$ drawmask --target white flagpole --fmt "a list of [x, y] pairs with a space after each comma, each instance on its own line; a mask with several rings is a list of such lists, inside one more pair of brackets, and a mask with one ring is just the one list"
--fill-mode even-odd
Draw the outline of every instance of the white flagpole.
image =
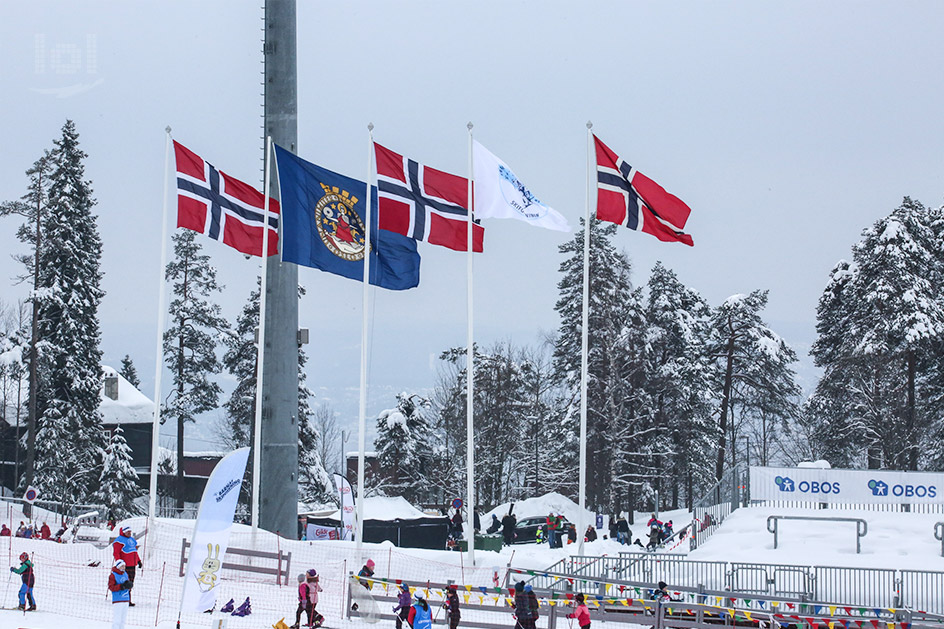
[[261, 438], [263, 403], [263, 371], [265, 347], [265, 332], [266, 328], [265, 315], [269, 232], [269, 212], [270, 180], [272, 156], [272, 138], [268, 135], [266, 139], [265, 157], [263, 227], [259, 319], [257, 350], [255, 407], [253, 435], [251, 527], [254, 534], [258, 530], [260, 504]]
[[592, 122], [587, 122], [587, 131], [588, 150], [585, 214], [583, 258], [583, 273], [581, 341], [580, 424], [579, 468], [579, 509], [577, 526], [578, 548], [578, 555], [582, 556], [584, 552], [584, 535], [586, 528], [584, 524], [586, 504], [587, 423], [588, 354], [588, 335], [590, 238], [591, 218], [590, 210], [591, 186], [590, 166], [592, 142]]
[[367, 388], [368, 330], [368, 325], [370, 262], [370, 246], [372, 214], [371, 209], [371, 176], [373, 161], [373, 140], [372, 135], [373, 123], [367, 125], [369, 140], [368, 165], [366, 183], [365, 233], [363, 278], [361, 355], [359, 397], [359, 429], [358, 442], [359, 446], [358, 461], [356, 515], [356, 555], [360, 558], [363, 540], [363, 514], [365, 495], [365, 455]]
[[473, 125], [470, 121], [467, 125], [468, 133], [468, 170], [469, 174], [467, 188], [468, 213], [467, 232], [467, 322], [468, 326], [467, 337], [467, 476], [467, 512], [466, 533], [470, 565], [475, 566], [474, 543], [474, 436], [473, 408], [474, 374], [473, 309], [473, 202], [473, 138], [472, 131]]
[[152, 434], [152, 447], [150, 468], [149, 493], [148, 530], [153, 531], [156, 516], [159, 456], [160, 417], [163, 357], [163, 334], [166, 321], [166, 311], [165, 269], [167, 264], [167, 227], [169, 211], [168, 207], [169, 169], [171, 142], [171, 126], [166, 126], [165, 131], [165, 162], [161, 238], [161, 253], [159, 273], [159, 298], [155, 358], [154, 407]]

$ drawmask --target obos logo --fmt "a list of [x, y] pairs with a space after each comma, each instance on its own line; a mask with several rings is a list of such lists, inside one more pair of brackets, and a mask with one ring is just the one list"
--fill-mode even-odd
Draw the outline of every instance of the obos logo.
[[781, 492], [793, 492], [798, 491], [802, 493], [817, 494], [836, 494], [840, 493], [840, 484], [837, 482], [801, 481], [797, 484], [790, 477], [782, 477], [778, 476], [774, 480]]
[[937, 494], [937, 488], [933, 485], [924, 485], [896, 484], [890, 487], [888, 484], [880, 480], [873, 479], [868, 481], [868, 486], [874, 496], [916, 497], [919, 498], [935, 498]]
[[795, 485], [793, 480], [788, 477], [777, 476], [775, 479], [775, 483], [782, 492], [791, 492], [795, 491]]

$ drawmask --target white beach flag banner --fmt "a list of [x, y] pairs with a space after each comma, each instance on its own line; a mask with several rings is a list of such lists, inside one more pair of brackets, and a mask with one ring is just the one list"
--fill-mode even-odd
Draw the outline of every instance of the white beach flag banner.
[[341, 540], [352, 540], [354, 533], [355, 507], [354, 496], [352, 489], [351, 484], [346, 477], [335, 473], [334, 476], [335, 482], [340, 495], [342, 532]]
[[501, 160], [490, 152], [477, 141], [473, 141], [474, 189], [474, 218], [514, 218], [536, 226], [558, 231], [570, 232], [570, 227], [565, 217], [536, 198], [527, 187], [523, 185], [510, 168]]
[[222, 566], [227, 548], [241, 486], [247, 464], [250, 448], [246, 447], [231, 452], [218, 463], [211, 474], [204, 491], [194, 529], [190, 554], [185, 575], [180, 612], [203, 612], [212, 608], [216, 601], [216, 588], [220, 580]]

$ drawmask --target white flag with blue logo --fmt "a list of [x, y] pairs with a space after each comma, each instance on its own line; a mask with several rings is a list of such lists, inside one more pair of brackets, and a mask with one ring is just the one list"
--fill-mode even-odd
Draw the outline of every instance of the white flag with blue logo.
[[181, 612], [202, 612], [210, 609], [214, 606], [224, 560], [243, 478], [245, 474], [250, 448], [246, 447], [231, 452], [216, 465], [207, 481], [195, 524], [182, 594]]
[[570, 232], [570, 227], [565, 217], [539, 200], [516, 176], [506, 164], [482, 146], [478, 141], [473, 141], [474, 200], [474, 218], [515, 218], [536, 226], [559, 231]]

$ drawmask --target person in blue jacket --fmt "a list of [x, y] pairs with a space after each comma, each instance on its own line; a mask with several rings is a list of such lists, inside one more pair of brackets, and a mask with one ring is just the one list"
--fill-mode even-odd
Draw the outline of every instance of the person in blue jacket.
[[133, 583], [126, 571], [126, 566], [124, 560], [118, 559], [115, 562], [108, 581], [108, 588], [112, 595], [113, 613], [113, 620], [112, 629], [124, 629], [130, 603], [130, 595]]
[[416, 601], [410, 610], [408, 621], [413, 629], [432, 629], [432, 617], [429, 605], [422, 594], [417, 588], [415, 595]]

